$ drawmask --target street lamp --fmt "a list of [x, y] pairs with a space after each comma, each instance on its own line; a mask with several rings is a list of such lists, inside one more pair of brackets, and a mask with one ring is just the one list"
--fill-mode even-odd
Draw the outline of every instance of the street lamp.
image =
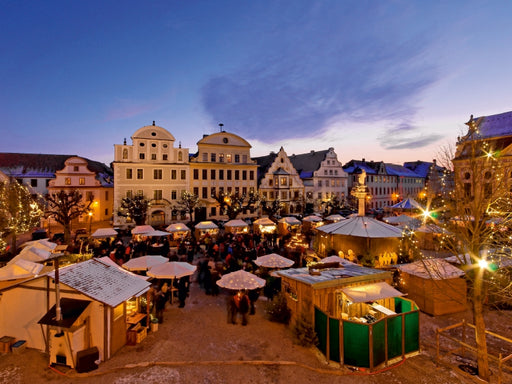
[[91, 233], [92, 219], [93, 213], [94, 212], [90, 211], [88, 212], [89, 220], [89, 236]]

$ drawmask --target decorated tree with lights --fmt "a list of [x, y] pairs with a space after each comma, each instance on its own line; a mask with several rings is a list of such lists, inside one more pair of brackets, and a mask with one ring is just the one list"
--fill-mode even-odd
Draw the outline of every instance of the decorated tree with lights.
[[129, 218], [134, 221], [136, 225], [144, 225], [146, 221], [148, 208], [149, 208], [150, 204], [147, 198], [142, 195], [137, 195], [133, 197], [126, 197], [122, 199], [120, 206], [118, 210], [117, 215], [122, 217]]
[[13, 251], [15, 252], [17, 248], [17, 236], [30, 230], [39, 225], [40, 219], [43, 213], [40, 201], [32, 196], [29, 190], [24, 186], [15, 180], [0, 182], [0, 252], [3, 252], [7, 246], [6, 238], [10, 237]]
[[216, 194], [212, 194], [212, 198], [218, 202], [220, 207], [220, 213], [228, 216], [229, 220], [235, 219], [242, 213], [248, 210], [253, 213], [259, 200], [259, 196], [252, 191], [247, 195], [233, 195], [228, 192], [221, 191]]
[[284, 205], [279, 198], [276, 199], [269, 202], [263, 195], [260, 199], [260, 205], [263, 213], [268, 215], [269, 219], [274, 219], [280, 212]]
[[46, 195], [45, 199], [47, 203], [45, 213], [46, 217], [52, 216], [57, 222], [63, 226], [64, 230], [64, 242], [69, 243], [71, 236], [71, 230], [72, 222], [90, 211], [90, 207], [94, 199], [92, 193], [87, 199], [83, 199], [82, 195], [78, 190], [70, 191], [62, 190], [58, 192]]
[[181, 200], [177, 203], [179, 207], [189, 214], [190, 220], [193, 221], [193, 216], [195, 209], [199, 204], [199, 197], [191, 192], [186, 191], [184, 192], [183, 192]]
[[[509, 302], [512, 298], [512, 286], [506, 268], [499, 268], [510, 255], [511, 214], [510, 185], [512, 168], [507, 163], [505, 148], [509, 145], [506, 140], [494, 140], [481, 136], [476, 121], [471, 118], [467, 124], [469, 127], [468, 134], [458, 140], [456, 153], [452, 160], [454, 165], [453, 182], [454, 188], [436, 195], [442, 202], [437, 209], [428, 204], [424, 216], [430, 220], [434, 217], [438, 225], [442, 225], [449, 236], [444, 236], [444, 246], [459, 259], [459, 263], [465, 266], [469, 287], [469, 297], [472, 307], [477, 352], [478, 376], [487, 382], [490, 378], [489, 363], [485, 330], [485, 316], [486, 304], [490, 297], [495, 298], [492, 304], [499, 305]], [[433, 201], [434, 194], [431, 194], [429, 201]]]

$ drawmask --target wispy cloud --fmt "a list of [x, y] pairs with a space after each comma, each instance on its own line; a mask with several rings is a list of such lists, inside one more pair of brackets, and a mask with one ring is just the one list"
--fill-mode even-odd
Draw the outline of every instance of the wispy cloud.
[[[347, 122], [382, 121], [408, 121], [416, 112], [416, 102], [426, 88], [438, 79], [434, 68], [422, 56], [430, 41], [419, 31], [402, 34], [399, 27], [391, 25], [386, 29], [391, 11], [381, 7], [373, 1], [370, 6], [342, 5], [334, 7], [314, 5], [288, 17], [289, 22], [268, 36], [268, 45], [265, 52], [257, 52], [257, 58], [245, 67], [210, 79], [201, 91], [204, 108], [214, 121], [223, 121], [227, 129], [238, 133], [248, 138], [256, 138], [268, 142], [273, 142], [291, 137], [310, 137], [324, 131], [333, 118]], [[410, 145], [421, 145], [421, 141], [410, 141]]]
[[442, 135], [434, 133], [425, 133], [419, 128], [405, 122], [389, 128], [378, 138], [378, 140], [381, 146], [386, 149], [411, 149], [424, 147], [436, 142], [443, 138]]

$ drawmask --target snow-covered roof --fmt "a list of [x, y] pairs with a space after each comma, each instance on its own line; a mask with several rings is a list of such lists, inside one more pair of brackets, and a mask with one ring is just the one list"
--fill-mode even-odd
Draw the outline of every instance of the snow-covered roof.
[[[99, 302], [115, 307], [134, 296], [138, 296], [148, 290], [151, 284], [144, 280], [129, 272], [94, 259], [91, 259], [86, 261], [70, 265], [59, 269], [59, 276], [60, 282]], [[53, 271], [48, 274], [55, 278], [55, 272]]]
[[442, 259], [427, 259], [421, 260], [412, 263], [400, 265], [398, 267], [400, 271], [419, 277], [426, 279], [440, 280], [460, 277], [464, 275], [464, 271], [454, 266]]
[[478, 126], [479, 136], [483, 138], [490, 138], [495, 137], [508, 136], [512, 135], [512, 111], [499, 114], [487, 116], [482, 116], [475, 119], [477, 126]]
[[410, 169], [405, 167], [405, 166], [395, 164], [385, 163], [386, 171], [388, 175], [406, 177], [417, 177], [415, 178], [422, 177]]

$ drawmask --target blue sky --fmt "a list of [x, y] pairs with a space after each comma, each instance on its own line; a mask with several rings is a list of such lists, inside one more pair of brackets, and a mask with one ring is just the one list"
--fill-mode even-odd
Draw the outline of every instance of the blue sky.
[[252, 145], [252, 156], [264, 155], [283, 146], [289, 155], [334, 147], [342, 164], [358, 158], [399, 163], [417, 160], [431, 161], [443, 146], [454, 143], [470, 116], [490, 115], [512, 110], [510, 91], [512, 87], [512, 22], [512, 1], [344, 1], [278, 0], [270, 1], [107, 1], [28, 1], [0, 0], [0, 152], [75, 154], [109, 164], [113, 159], [113, 144], [120, 144], [142, 126], [157, 122], [193, 153], [203, 135], [218, 131], [218, 123], [224, 123], [224, 129], [246, 138]]

